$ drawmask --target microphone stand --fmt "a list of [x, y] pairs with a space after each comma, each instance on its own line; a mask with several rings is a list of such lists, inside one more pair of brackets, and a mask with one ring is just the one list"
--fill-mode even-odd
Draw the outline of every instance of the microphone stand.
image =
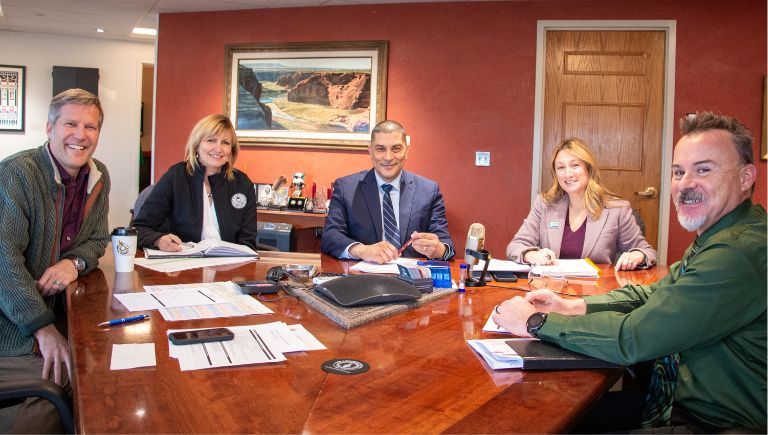
[[484, 266], [479, 278], [472, 277], [471, 270], [465, 282], [465, 287], [481, 287], [486, 285], [485, 278], [488, 269], [491, 256], [490, 252], [484, 249], [479, 251], [474, 250], [470, 249], [466, 249], [466, 254], [471, 256], [479, 260], [484, 260]]

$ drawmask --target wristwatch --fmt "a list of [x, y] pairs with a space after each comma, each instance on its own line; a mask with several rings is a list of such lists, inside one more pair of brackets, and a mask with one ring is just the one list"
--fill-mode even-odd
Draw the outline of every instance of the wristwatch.
[[86, 263], [85, 262], [82, 258], [78, 257], [74, 256], [76, 257], [69, 257], [69, 258], [73, 263], [75, 267], [78, 272], [79, 273], [84, 271], [86, 267]]
[[547, 313], [540, 312], [536, 312], [529, 317], [527, 321], [527, 332], [538, 339], [538, 333], [541, 328], [547, 320]]

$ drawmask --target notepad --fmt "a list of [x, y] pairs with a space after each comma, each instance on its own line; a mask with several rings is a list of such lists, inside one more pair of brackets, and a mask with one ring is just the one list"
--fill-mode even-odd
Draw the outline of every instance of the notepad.
[[228, 242], [220, 240], [207, 239], [197, 243], [186, 243], [182, 251], [174, 252], [168, 252], [154, 249], [144, 248], [145, 257], [150, 259], [167, 258], [190, 258], [213, 257], [254, 257], [258, 258], [259, 254], [248, 246]]
[[468, 344], [480, 355], [493, 370], [516, 368], [526, 370], [547, 370], [609, 368], [616, 368], [618, 365], [565, 349], [553, 344], [536, 339], [517, 338], [513, 339], [499, 339], [467, 340]]

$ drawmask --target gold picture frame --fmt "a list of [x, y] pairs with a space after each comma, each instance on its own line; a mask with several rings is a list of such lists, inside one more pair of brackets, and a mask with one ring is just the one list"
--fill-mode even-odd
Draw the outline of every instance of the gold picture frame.
[[763, 160], [768, 160], [768, 76], [764, 76], [763, 90], [762, 131], [762, 138], [760, 152], [760, 158]]
[[386, 103], [388, 41], [349, 41], [345, 42], [304, 42], [257, 44], [230, 44], [225, 46], [225, 110], [235, 126], [239, 144], [255, 146], [363, 150], [370, 144], [370, 131], [375, 124], [385, 119]]

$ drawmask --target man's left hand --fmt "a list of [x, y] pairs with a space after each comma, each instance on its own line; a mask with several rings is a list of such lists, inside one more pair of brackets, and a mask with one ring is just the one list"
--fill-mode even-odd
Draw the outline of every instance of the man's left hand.
[[70, 283], [77, 279], [79, 273], [70, 259], [63, 259], [54, 265], [48, 268], [37, 282], [37, 288], [42, 296], [50, 296], [60, 292], [67, 288]]
[[527, 331], [527, 321], [529, 317], [537, 311], [533, 305], [520, 296], [516, 296], [513, 298], [505, 301], [498, 305], [494, 308], [493, 319], [494, 322], [516, 336], [525, 337], [532, 337]]
[[445, 252], [446, 247], [434, 233], [425, 233], [415, 232], [410, 236], [414, 239], [412, 243], [413, 249], [428, 258], [442, 258]]

